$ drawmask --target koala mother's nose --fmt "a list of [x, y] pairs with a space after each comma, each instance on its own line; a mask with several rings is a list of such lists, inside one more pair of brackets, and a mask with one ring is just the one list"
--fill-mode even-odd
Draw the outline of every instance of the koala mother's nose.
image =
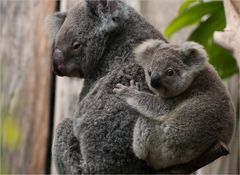
[[62, 69], [60, 68], [64, 66], [64, 59], [63, 52], [61, 50], [57, 49], [55, 49], [53, 55], [53, 62], [54, 66], [58, 69]]
[[161, 77], [159, 73], [154, 72], [151, 76], [151, 82], [150, 82], [152, 87], [155, 88], [157, 88], [161, 86]]

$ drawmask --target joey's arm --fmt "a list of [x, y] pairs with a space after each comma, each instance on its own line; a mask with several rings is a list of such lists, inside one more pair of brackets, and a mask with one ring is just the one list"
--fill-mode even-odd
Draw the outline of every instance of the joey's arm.
[[136, 92], [131, 92], [131, 96], [125, 97], [123, 97], [126, 102], [133, 108], [137, 110], [139, 112], [144, 116], [154, 120], [159, 117], [165, 114], [167, 109], [167, 108], [164, 104], [163, 106], [163, 101], [151, 94], [139, 91], [134, 91]]
[[144, 116], [151, 119], [160, 121], [161, 119], [160, 115], [161, 116], [165, 114], [167, 110], [167, 106], [164, 104], [162, 99], [149, 93], [138, 91], [137, 85], [135, 86], [133, 82], [133, 81], [130, 82], [131, 86], [129, 87], [127, 87], [121, 84], [118, 84], [116, 88], [114, 89], [114, 93], [127, 102], [131, 107], [135, 109]]

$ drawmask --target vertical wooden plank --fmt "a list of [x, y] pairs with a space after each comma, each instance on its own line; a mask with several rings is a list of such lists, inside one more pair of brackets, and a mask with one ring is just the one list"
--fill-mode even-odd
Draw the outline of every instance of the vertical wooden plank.
[[[11, 130], [3, 130], [1, 141], [1, 158], [7, 173], [21, 174], [25, 174], [29, 173], [34, 174], [45, 173], [45, 167], [49, 131], [50, 91], [50, 83], [51, 79], [50, 72], [50, 51], [44, 25], [44, 20], [45, 16], [53, 12], [55, 8], [55, 1], [45, 0], [20, 1], [14, 0], [10, 1], [6, 0], [0, 0], [1, 39], [0, 48], [1, 77], [0, 81], [1, 93], [1, 101], [0, 105], [1, 111], [1, 123], [5, 122], [7, 118], [11, 118], [14, 123], [9, 122]], [[11, 136], [16, 128], [13, 124], [17, 122], [17, 131], [19, 135], [19, 145], [7, 145], [9, 138], [3, 136]], [[12, 144], [16, 144], [14, 141]]]

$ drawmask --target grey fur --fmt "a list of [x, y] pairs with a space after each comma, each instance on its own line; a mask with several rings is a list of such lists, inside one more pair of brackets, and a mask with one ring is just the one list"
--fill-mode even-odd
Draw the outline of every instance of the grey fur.
[[[113, 91], [133, 108], [141, 114], [137, 121], [134, 129], [133, 144], [133, 149], [136, 156], [140, 159], [147, 161], [150, 166], [157, 170], [189, 162], [205, 151], [214, 143], [218, 140], [228, 144], [232, 136], [234, 120], [234, 114], [233, 105], [226, 89], [213, 67], [207, 63], [207, 55], [203, 48], [199, 44], [191, 42], [184, 43], [182, 46], [168, 44], [158, 40], [148, 40], [135, 49], [136, 59], [139, 64], [145, 69], [146, 80], [149, 87], [156, 94], [152, 94], [139, 90], [138, 85], [131, 81], [130, 88], [119, 83]], [[154, 72], [159, 72], [161, 79], [160, 86], [156, 88], [152, 87], [150, 81]], [[169, 69], [173, 70], [174, 74], [166, 74]], [[147, 72], [152, 71], [151, 77]]]
[[[106, 0], [98, 1], [88, 1], [78, 4], [68, 11], [65, 19], [55, 36], [53, 43], [53, 52], [57, 49], [61, 50], [64, 56], [64, 68], [61, 70], [55, 70], [58, 75], [63, 76], [76, 76], [81, 78], [85, 78], [83, 90], [80, 96], [80, 101], [74, 119], [63, 121], [58, 127], [53, 149], [53, 154], [57, 167], [58, 173], [63, 174], [86, 173], [106, 173], [110, 174], [117, 173], [153, 173], [155, 171], [146, 165], [145, 161], [139, 160], [134, 154], [132, 150], [132, 137], [134, 125], [139, 115], [137, 111], [131, 108], [113, 94], [112, 90], [118, 83], [127, 84], [132, 78], [141, 83], [142, 88], [148, 91], [148, 87], [145, 82], [144, 73], [143, 69], [136, 63], [132, 52], [133, 48], [144, 40], [152, 38], [165, 40], [162, 35], [131, 8], [121, 1], [111, 1], [109, 6], [105, 4]], [[74, 50], [72, 45], [75, 41], [82, 46]], [[70, 145], [80, 145], [73, 147]], [[73, 130], [68, 128], [73, 127]], [[71, 133], [73, 132], [76, 137]]]
[[57, 12], [53, 15], [49, 15], [51, 16], [46, 17], [46, 25], [51, 43], [51, 45], [53, 41], [56, 36], [56, 35], [58, 31], [61, 27], [65, 19], [67, 14], [65, 13], [67, 12]]

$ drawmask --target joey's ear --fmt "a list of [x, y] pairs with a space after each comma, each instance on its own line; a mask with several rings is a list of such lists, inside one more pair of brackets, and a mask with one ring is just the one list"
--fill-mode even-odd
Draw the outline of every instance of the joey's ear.
[[192, 67], [197, 70], [201, 70], [205, 65], [207, 63], [208, 57], [206, 52], [203, 47], [199, 44], [194, 42], [185, 42], [181, 48], [181, 50], [183, 54], [183, 62], [187, 65]]
[[135, 48], [133, 52], [135, 55], [135, 59], [138, 64], [142, 66], [144, 66], [150, 63], [152, 59], [153, 54], [156, 48], [160, 46], [161, 45], [165, 44], [165, 42], [161, 40], [157, 40], [152, 39], [148, 40], [144, 42]]
[[46, 25], [48, 32], [49, 37], [51, 41], [52, 43], [57, 33], [61, 27], [63, 23], [64, 22], [67, 15], [67, 13], [65, 12], [57, 12], [54, 14], [46, 17]]
[[104, 30], [107, 31], [111, 30], [117, 26], [123, 19], [127, 19], [128, 17], [128, 8], [126, 4], [118, 0], [84, 0], [86, 1], [87, 9], [88, 13], [97, 17], [102, 21], [102, 26], [99, 27], [100, 30]]

